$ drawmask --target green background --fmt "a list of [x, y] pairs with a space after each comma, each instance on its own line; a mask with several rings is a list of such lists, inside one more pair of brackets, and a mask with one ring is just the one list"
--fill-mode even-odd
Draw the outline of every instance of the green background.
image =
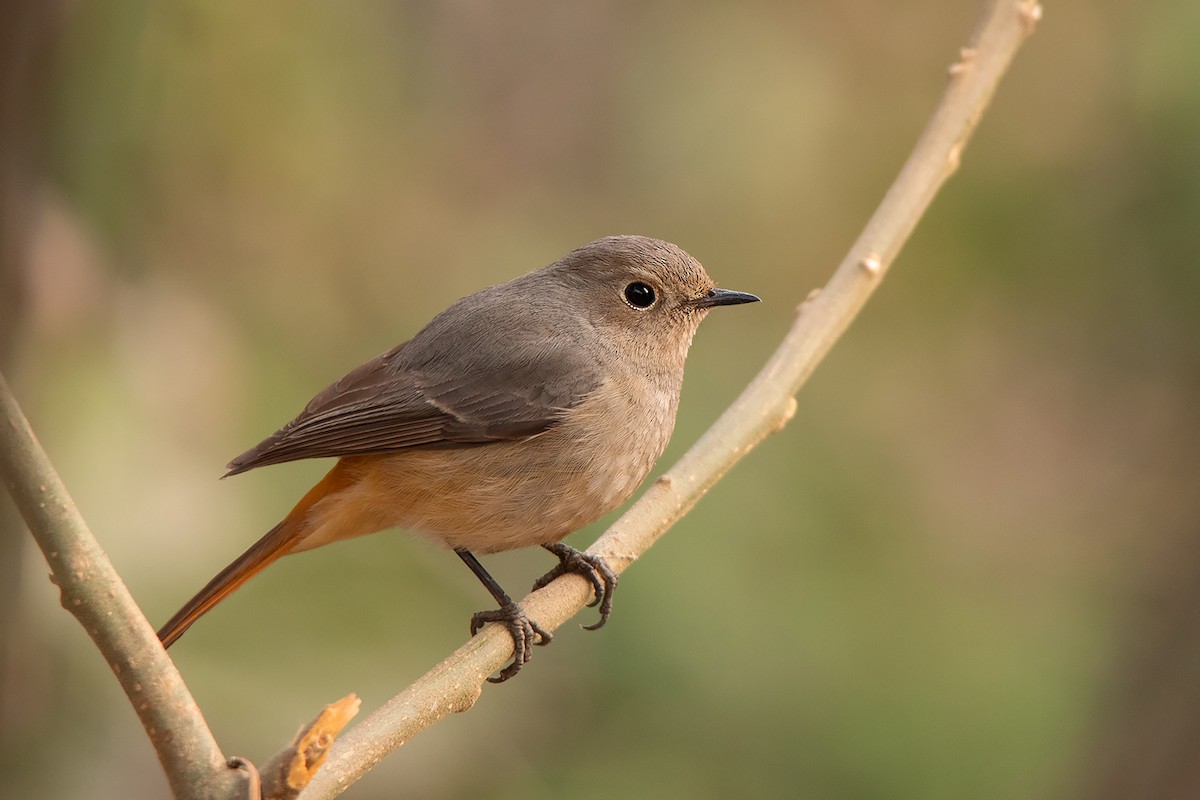
[[[962, 161], [873, 300], [802, 391], [793, 423], [753, 452], [623, 578], [611, 624], [595, 635], [569, 624], [514, 682], [486, 689], [476, 708], [424, 732], [351, 789], [350, 798], [918, 798], [1181, 797], [1200, 786], [1199, 580], [1200, 460], [1200, 3], [1050, 1]], [[500, 3], [142, 2], [76, 2], [49, 16], [32, 72], [21, 226], [27, 247], [8, 306], [6, 371], [79, 506], [152, 622], [158, 623], [289, 509], [329, 463], [282, 465], [219, 483], [223, 463], [295, 415], [312, 394], [363, 360], [405, 339], [455, 298], [549, 262], [601, 234], [642, 233], [675, 241], [701, 260], [721, 286], [758, 293], [765, 302], [712, 315], [696, 338], [667, 466], [714, 420], [777, 345], [800, 299], [827, 279], [898, 170], [940, 93], [977, 12], [975, 3]], [[171, 651], [226, 753], [264, 761], [324, 704], [354, 690], [372, 710], [459, 645], [487, 595], [451, 554], [390, 532], [281, 561], [199, 623]], [[0, 695], [0, 795], [27, 798], [160, 798], [167, 789], [151, 748], [109, 671], [45, 580], [46, 566], [10, 516], [3, 531], [9, 560]], [[487, 559], [500, 582], [518, 593], [552, 561], [531, 550]], [[604, 523], [571, 537], [584, 547]]]

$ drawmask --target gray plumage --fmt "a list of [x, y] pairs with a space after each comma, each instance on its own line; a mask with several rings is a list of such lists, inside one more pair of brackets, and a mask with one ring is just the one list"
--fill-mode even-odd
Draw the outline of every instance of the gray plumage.
[[640, 236], [616, 236], [591, 242], [551, 265], [463, 298], [436, 317], [410, 340], [361, 365], [316, 395], [296, 418], [230, 463], [228, 475], [295, 459], [338, 457], [337, 465], [276, 526], [213, 579], [158, 632], [168, 646], [199, 617], [260, 570], [283, 555], [398, 526], [453, 548], [488, 588], [501, 609], [475, 614], [471, 631], [490, 621], [504, 622], [514, 639], [514, 661], [499, 677], [511, 677], [529, 657], [528, 644], [550, 639], [499, 587], [473, 555], [542, 544], [562, 561], [542, 582], [566, 571], [584, 572], [595, 588], [602, 621], [608, 616], [617, 576], [602, 560], [569, 549], [560, 539], [613, 509], [631, 495], [664, 450], [673, 430], [686, 356], [696, 329], [710, 307], [757, 301], [755, 296], [717, 289], [698, 262], [673, 244]]

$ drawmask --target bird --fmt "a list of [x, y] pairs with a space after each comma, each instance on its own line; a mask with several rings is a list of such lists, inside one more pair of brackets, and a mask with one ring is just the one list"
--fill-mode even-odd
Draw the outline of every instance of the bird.
[[609, 618], [618, 577], [602, 557], [565, 545], [563, 538], [619, 506], [636, 491], [664, 450], [673, 431], [688, 350], [700, 321], [715, 307], [757, 302], [756, 295], [717, 288], [701, 264], [677, 245], [645, 236], [619, 235], [591, 241], [550, 265], [459, 299], [407, 341], [365, 362], [317, 394], [295, 418], [229, 463], [226, 477], [269, 465], [316, 457], [339, 459], [282, 520], [218, 574], [157, 632], [161, 643], [168, 648], [201, 616], [278, 558], [384, 529], [401, 528], [450, 548], [470, 568], [499, 606], [471, 616], [471, 636], [490, 621], [503, 624], [513, 639], [513, 661], [488, 681], [499, 683], [512, 677], [530, 660], [531, 646], [548, 644], [553, 635], [528, 616], [485, 569], [476, 556], [538, 545], [556, 556], [560, 563], [534, 583], [535, 591], [563, 573], [579, 573], [588, 580], [601, 618], [587, 629], [600, 628]]

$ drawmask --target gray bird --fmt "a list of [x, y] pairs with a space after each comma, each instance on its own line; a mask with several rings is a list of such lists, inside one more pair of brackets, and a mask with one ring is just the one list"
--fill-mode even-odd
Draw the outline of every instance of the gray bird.
[[506, 681], [529, 660], [531, 644], [547, 644], [552, 637], [501, 589], [474, 555], [538, 545], [556, 555], [561, 563], [534, 584], [537, 589], [565, 572], [579, 572], [591, 582], [600, 611], [599, 628], [609, 617], [617, 576], [602, 559], [568, 546], [560, 540], [618, 506], [632, 494], [664, 451], [673, 430], [687, 352], [699, 323], [713, 307], [758, 301], [754, 295], [716, 288], [700, 263], [674, 244], [639, 236], [613, 236], [589, 243], [550, 265], [458, 300], [408, 341], [368, 361], [319, 393], [294, 420], [229, 463], [229, 476], [267, 465], [308, 458], [338, 457], [337, 463], [274, 528], [209, 582], [157, 634], [167, 647], [203, 614], [278, 557], [398, 526], [450, 546], [482, 582], [500, 607], [471, 617], [472, 636], [487, 622], [502, 622], [514, 639], [514, 660], [491, 681]]

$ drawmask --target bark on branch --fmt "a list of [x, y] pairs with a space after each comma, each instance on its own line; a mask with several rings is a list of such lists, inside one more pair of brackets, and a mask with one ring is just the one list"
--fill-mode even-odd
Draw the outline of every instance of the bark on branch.
[[[869, 298], [942, 184], [959, 167], [962, 151], [1015, 53], [1040, 18], [1042, 6], [1030, 0], [988, 0], [968, 42], [949, 71], [949, 85], [895, 182], [826, 287], [800, 304], [794, 325], [759, 374], [702, 438], [590, 548], [620, 573], [642, 554], [730, 468], [766, 436], [784, 426], [796, 410], [795, 393]], [[383, 757], [447, 714], [470, 708], [479, 696], [484, 679], [507, 661], [513, 648], [510, 637], [500, 626], [490, 625], [437, 666], [340, 738], [330, 752], [329, 761], [300, 795], [301, 800], [327, 800], [341, 793]], [[529, 615], [551, 631], [578, 612], [591, 596], [584, 579], [570, 574], [521, 600]]]
[[50, 566], [52, 582], [60, 588], [62, 606], [78, 619], [114, 672], [150, 738], [177, 798], [231, 797], [245, 779], [229, 767], [184, 682], [147, 621], [86, 524], [50, 462], [5, 381], [0, 374], [0, 475]]

